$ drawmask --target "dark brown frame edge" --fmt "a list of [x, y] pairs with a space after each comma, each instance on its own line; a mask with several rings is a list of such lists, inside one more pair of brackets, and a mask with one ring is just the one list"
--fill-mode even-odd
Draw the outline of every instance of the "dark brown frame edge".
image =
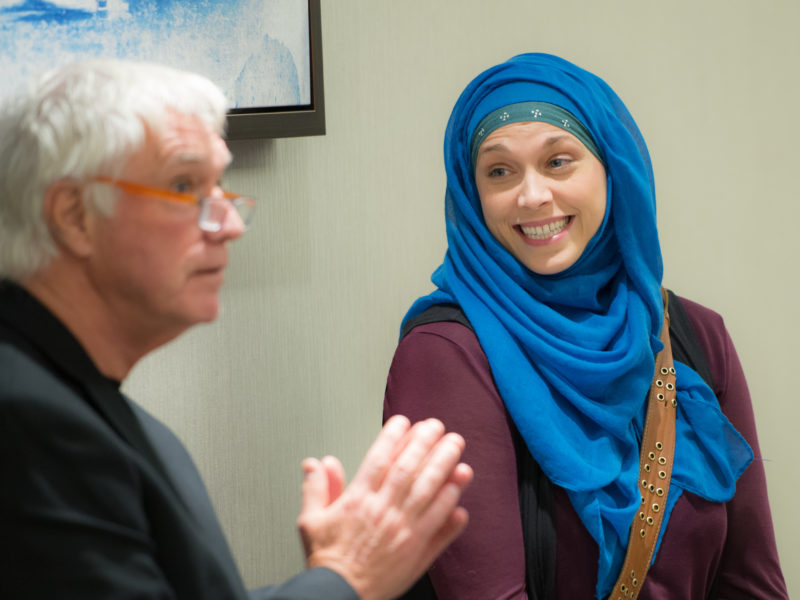
[[320, 0], [308, 0], [311, 84], [311, 104], [297, 107], [269, 107], [260, 112], [248, 109], [240, 114], [234, 109], [227, 114], [227, 140], [325, 135], [323, 68], [320, 11]]

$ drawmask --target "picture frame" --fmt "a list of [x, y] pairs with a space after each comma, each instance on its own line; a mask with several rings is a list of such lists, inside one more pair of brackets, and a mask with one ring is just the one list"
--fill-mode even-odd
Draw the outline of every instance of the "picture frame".
[[228, 111], [227, 139], [233, 140], [238, 139], [271, 138], [322, 135], [326, 134], [323, 71], [323, 60], [320, 15], [320, 0], [308, 0], [308, 11], [310, 72], [310, 103], [291, 106], [237, 108]]
[[0, 95], [11, 94], [45, 71], [63, 64], [88, 58], [108, 57], [155, 62], [205, 75], [221, 88], [231, 103], [228, 113], [227, 138], [231, 140], [321, 135], [325, 133], [324, 95], [320, 11], [320, 0], [122, 0], [0, 0], [0, 76], [5, 83]]

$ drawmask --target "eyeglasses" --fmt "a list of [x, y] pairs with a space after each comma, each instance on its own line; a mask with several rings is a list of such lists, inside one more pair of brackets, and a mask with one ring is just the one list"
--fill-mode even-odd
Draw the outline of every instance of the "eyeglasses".
[[256, 204], [254, 199], [222, 190], [222, 196], [209, 196], [203, 197], [197, 194], [177, 192], [172, 190], [154, 187], [122, 180], [118, 180], [105, 176], [95, 176], [90, 181], [108, 184], [131, 194], [152, 197], [172, 202], [199, 205], [201, 210], [198, 219], [198, 225], [201, 230], [214, 233], [221, 230], [227, 214], [228, 206], [233, 205], [245, 229], [247, 229], [252, 219]]

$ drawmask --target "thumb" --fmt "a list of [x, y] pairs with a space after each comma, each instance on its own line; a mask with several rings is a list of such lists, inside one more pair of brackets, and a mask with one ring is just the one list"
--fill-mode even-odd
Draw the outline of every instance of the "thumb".
[[305, 476], [302, 486], [302, 505], [301, 514], [325, 508], [330, 504], [329, 480], [327, 471], [321, 462], [315, 458], [307, 458], [301, 463]]

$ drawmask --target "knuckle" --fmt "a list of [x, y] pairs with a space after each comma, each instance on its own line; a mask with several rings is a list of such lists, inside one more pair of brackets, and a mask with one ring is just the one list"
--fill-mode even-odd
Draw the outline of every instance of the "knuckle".
[[404, 461], [396, 464], [393, 470], [393, 477], [400, 481], [405, 481], [411, 479], [415, 476], [417, 469], [417, 464], [413, 464]]
[[347, 513], [356, 514], [362, 510], [362, 505], [364, 504], [362, 500], [363, 496], [359, 494], [348, 494], [342, 497], [342, 509]]

